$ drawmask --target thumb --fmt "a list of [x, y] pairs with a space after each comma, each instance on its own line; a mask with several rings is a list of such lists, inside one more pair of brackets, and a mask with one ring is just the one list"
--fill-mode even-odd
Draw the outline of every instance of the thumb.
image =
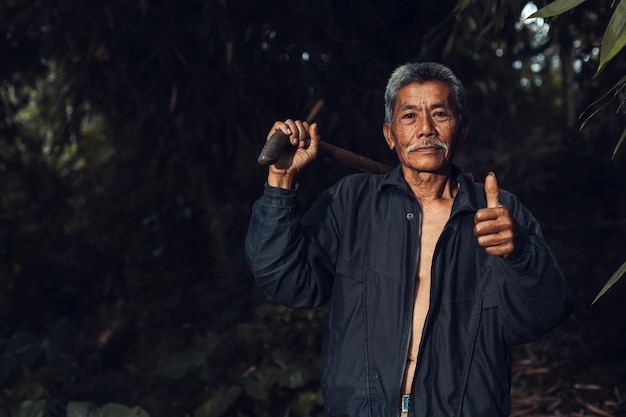
[[495, 173], [490, 172], [485, 179], [485, 183], [484, 185], [486, 196], [487, 204], [487, 208], [495, 208], [501, 206], [498, 195], [499, 193], [499, 189]]
[[310, 127], [309, 132], [311, 140], [309, 146], [309, 150], [315, 155], [317, 155], [320, 139], [317, 122], [314, 122]]

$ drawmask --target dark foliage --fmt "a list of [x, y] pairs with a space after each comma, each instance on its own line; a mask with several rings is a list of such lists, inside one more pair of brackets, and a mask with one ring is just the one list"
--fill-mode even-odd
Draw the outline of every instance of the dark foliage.
[[[80, 1], [0, 0], [0, 409], [27, 400], [46, 400], [46, 415], [64, 415], [67, 401], [139, 405], [153, 416], [220, 416], [323, 415], [316, 371], [325, 311], [290, 311], [269, 303], [255, 288], [242, 251], [251, 204], [260, 195], [266, 171], [254, 162], [274, 119], [302, 118], [322, 104], [315, 116], [325, 140], [389, 164], [396, 162], [382, 139], [382, 92], [388, 75], [396, 65], [415, 59], [440, 61], [451, 66], [467, 86], [471, 104], [470, 139], [459, 156], [459, 165], [479, 178], [494, 169], [504, 187], [518, 194], [539, 218], [579, 302], [575, 316], [547, 340], [555, 351], [540, 352], [542, 360], [558, 363], [554, 377], [569, 387], [577, 383], [600, 384], [608, 393], [624, 388], [626, 341], [622, 320], [624, 283], [618, 285], [594, 308], [588, 307], [595, 294], [624, 259], [626, 163], [622, 154], [610, 162], [611, 152], [623, 128], [623, 113], [602, 112], [581, 132], [570, 121], [570, 113], [579, 114], [623, 75], [623, 64], [613, 62], [601, 77], [592, 78], [597, 62], [591, 54], [606, 24], [609, 1], [571, 13], [566, 24], [557, 18], [545, 40], [515, 26], [521, 6], [517, 1], [495, 9], [496, 1], [478, 1], [458, 15], [453, 12], [456, 1], [264, 1], [136, 0]], [[323, 189], [351, 171], [323, 158], [301, 177], [301, 199], [305, 206]], [[558, 58], [561, 63], [581, 59], [571, 84], [566, 71], [549, 65]], [[566, 412], [580, 405], [564, 404]]]

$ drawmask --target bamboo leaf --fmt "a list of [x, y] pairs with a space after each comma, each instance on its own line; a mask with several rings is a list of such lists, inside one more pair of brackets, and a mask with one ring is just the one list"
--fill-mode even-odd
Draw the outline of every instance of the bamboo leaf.
[[626, 85], [626, 76], [624, 76], [616, 83], [605, 93], [598, 99], [591, 104], [591, 105], [587, 107], [583, 113], [583, 114], [590, 108], [594, 106], [612, 93], [615, 95], [615, 91], [616, 92], [621, 89]]
[[620, 138], [614, 149], [611, 159], [615, 159], [614, 158], [622, 145], [626, 139], [626, 129], [624, 129]]
[[561, 14], [574, 8], [587, 0], [557, 0], [540, 9], [536, 12], [530, 15], [527, 19], [536, 18], [541, 18], [552, 17]]
[[[609, 97], [612, 93], [614, 97], [622, 89], [626, 86], [626, 76], [624, 76], [605, 93], [591, 104], [580, 114], [579, 119], [582, 119], [589, 110], [598, 104], [600, 107], [594, 111], [588, 116], [585, 118], [580, 127], [581, 131], [591, 118], [592, 118], [610, 102], [610, 99]], [[600, 103], [604, 99], [609, 98], [607, 101], [600, 105]]]
[[[608, 100], [607, 102], [603, 103], [599, 108], [594, 111], [581, 123], [580, 130], [582, 130], [589, 121], [598, 113], [608, 104]], [[581, 116], [582, 118], [582, 113]]]
[[610, 20], [603, 37], [600, 54], [600, 61], [597, 73], [599, 73], [604, 67], [626, 44], [626, 1], [620, 1], [615, 10]]
[[466, 9], [472, 2], [472, 0], [459, 0], [456, 5], [453, 11], [453, 13], [459, 13]]
[[615, 272], [605, 284], [601, 291], [598, 293], [592, 303], [592, 305], [610, 289], [626, 272], [626, 262], [624, 262], [620, 268]]

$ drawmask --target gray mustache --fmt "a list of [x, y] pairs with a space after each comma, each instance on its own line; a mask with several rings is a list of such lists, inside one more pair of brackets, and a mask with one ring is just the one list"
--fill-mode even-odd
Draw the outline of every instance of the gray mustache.
[[409, 153], [417, 150], [422, 147], [435, 146], [439, 147], [447, 151], [449, 147], [446, 143], [441, 140], [437, 139], [429, 139], [410, 144], [406, 149], [406, 152]]

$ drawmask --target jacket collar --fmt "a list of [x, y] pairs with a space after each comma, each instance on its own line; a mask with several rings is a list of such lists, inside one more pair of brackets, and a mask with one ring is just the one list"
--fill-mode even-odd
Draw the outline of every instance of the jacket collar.
[[[458, 212], [469, 210], [476, 211], [478, 207], [476, 192], [473, 184], [473, 180], [464, 174], [459, 167], [453, 164], [451, 176], [455, 178], [460, 185], [459, 191], [456, 196], [452, 209], [451, 216], [455, 215]], [[403, 175], [401, 163], [399, 164], [391, 171], [383, 175], [382, 180], [378, 188], [381, 193], [390, 187], [398, 188], [413, 196], [412, 190], [410, 188]]]

